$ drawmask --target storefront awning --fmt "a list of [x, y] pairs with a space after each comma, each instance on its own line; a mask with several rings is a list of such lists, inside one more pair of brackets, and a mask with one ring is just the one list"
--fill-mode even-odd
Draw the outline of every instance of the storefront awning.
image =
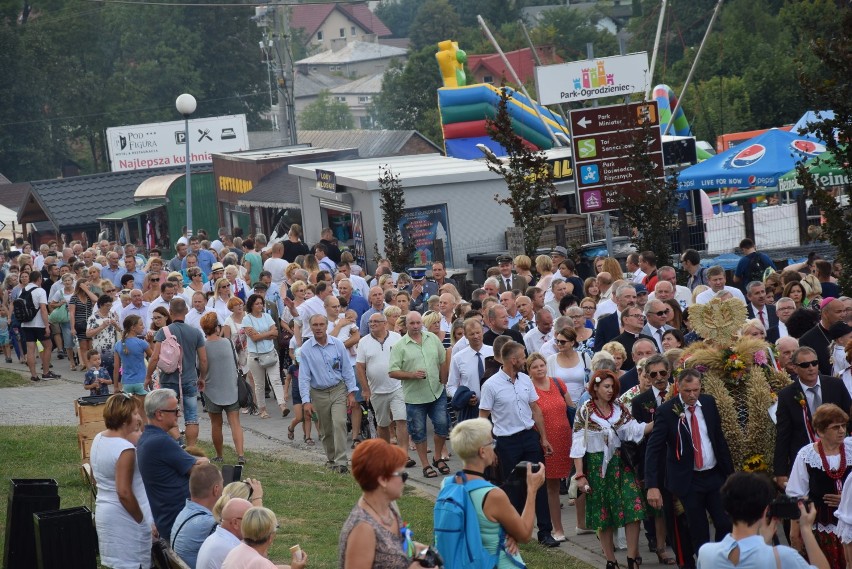
[[145, 200], [134, 205], [97, 218], [98, 221], [117, 222], [135, 217], [164, 206], [165, 202], [162, 200]]
[[138, 201], [144, 200], [150, 198], [166, 198], [168, 190], [174, 182], [186, 174], [182, 173], [180, 174], [173, 174], [154, 176], [148, 178], [139, 184], [134, 194], [134, 199]]

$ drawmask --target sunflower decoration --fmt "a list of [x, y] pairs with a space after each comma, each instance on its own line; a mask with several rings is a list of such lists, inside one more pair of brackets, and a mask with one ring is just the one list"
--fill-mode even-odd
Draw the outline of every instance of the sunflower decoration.
[[753, 454], [745, 459], [742, 466], [742, 470], [749, 473], [762, 472], [768, 470], [768, 466], [763, 455], [761, 454]]
[[731, 298], [726, 300], [714, 299], [703, 305], [693, 305], [690, 309], [690, 320], [695, 330], [701, 338], [718, 346], [730, 346], [747, 318], [747, 309], [743, 302], [735, 298]]

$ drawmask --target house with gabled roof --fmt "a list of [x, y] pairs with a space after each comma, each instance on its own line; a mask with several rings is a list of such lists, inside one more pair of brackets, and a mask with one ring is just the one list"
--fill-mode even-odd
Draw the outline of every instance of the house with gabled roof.
[[289, 26], [294, 30], [301, 29], [309, 51], [331, 50], [335, 43], [346, 43], [353, 40], [366, 41], [390, 37], [392, 32], [370, 9], [366, 3], [339, 4], [335, 3], [321, 4], [308, 3], [292, 5]]
[[[512, 76], [500, 55], [496, 54], [467, 54], [467, 66], [473, 78], [468, 77], [468, 84], [483, 83], [498, 85], [504, 80], [508, 84], [514, 83]], [[528, 84], [534, 80], [534, 72], [536, 64], [531, 48], [524, 48], [517, 50], [505, 52], [505, 56], [523, 83]], [[536, 46], [536, 52], [543, 65], [548, 65], [563, 62], [562, 58], [557, 55], [553, 46]]]

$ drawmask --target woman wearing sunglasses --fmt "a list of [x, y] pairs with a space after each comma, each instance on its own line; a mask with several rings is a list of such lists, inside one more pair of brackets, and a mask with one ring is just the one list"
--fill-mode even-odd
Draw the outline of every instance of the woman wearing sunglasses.
[[409, 457], [404, 449], [378, 438], [365, 441], [356, 447], [351, 460], [352, 474], [362, 490], [362, 494], [342, 527], [339, 543], [339, 566], [344, 569], [412, 569], [422, 567], [419, 563], [413, 560], [414, 553], [424, 549], [424, 545], [412, 542], [403, 531], [403, 520], [395, 502], [401, 497], [408, 474], [404, 469]]

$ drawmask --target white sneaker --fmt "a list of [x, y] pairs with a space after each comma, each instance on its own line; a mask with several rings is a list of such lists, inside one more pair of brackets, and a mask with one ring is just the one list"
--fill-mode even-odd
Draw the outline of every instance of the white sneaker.
[[618, 528], [616, 537], [615, 541], [615, 545], [617, 550], [627, 550], [626, 536], [625, 529], [622, 527]]

